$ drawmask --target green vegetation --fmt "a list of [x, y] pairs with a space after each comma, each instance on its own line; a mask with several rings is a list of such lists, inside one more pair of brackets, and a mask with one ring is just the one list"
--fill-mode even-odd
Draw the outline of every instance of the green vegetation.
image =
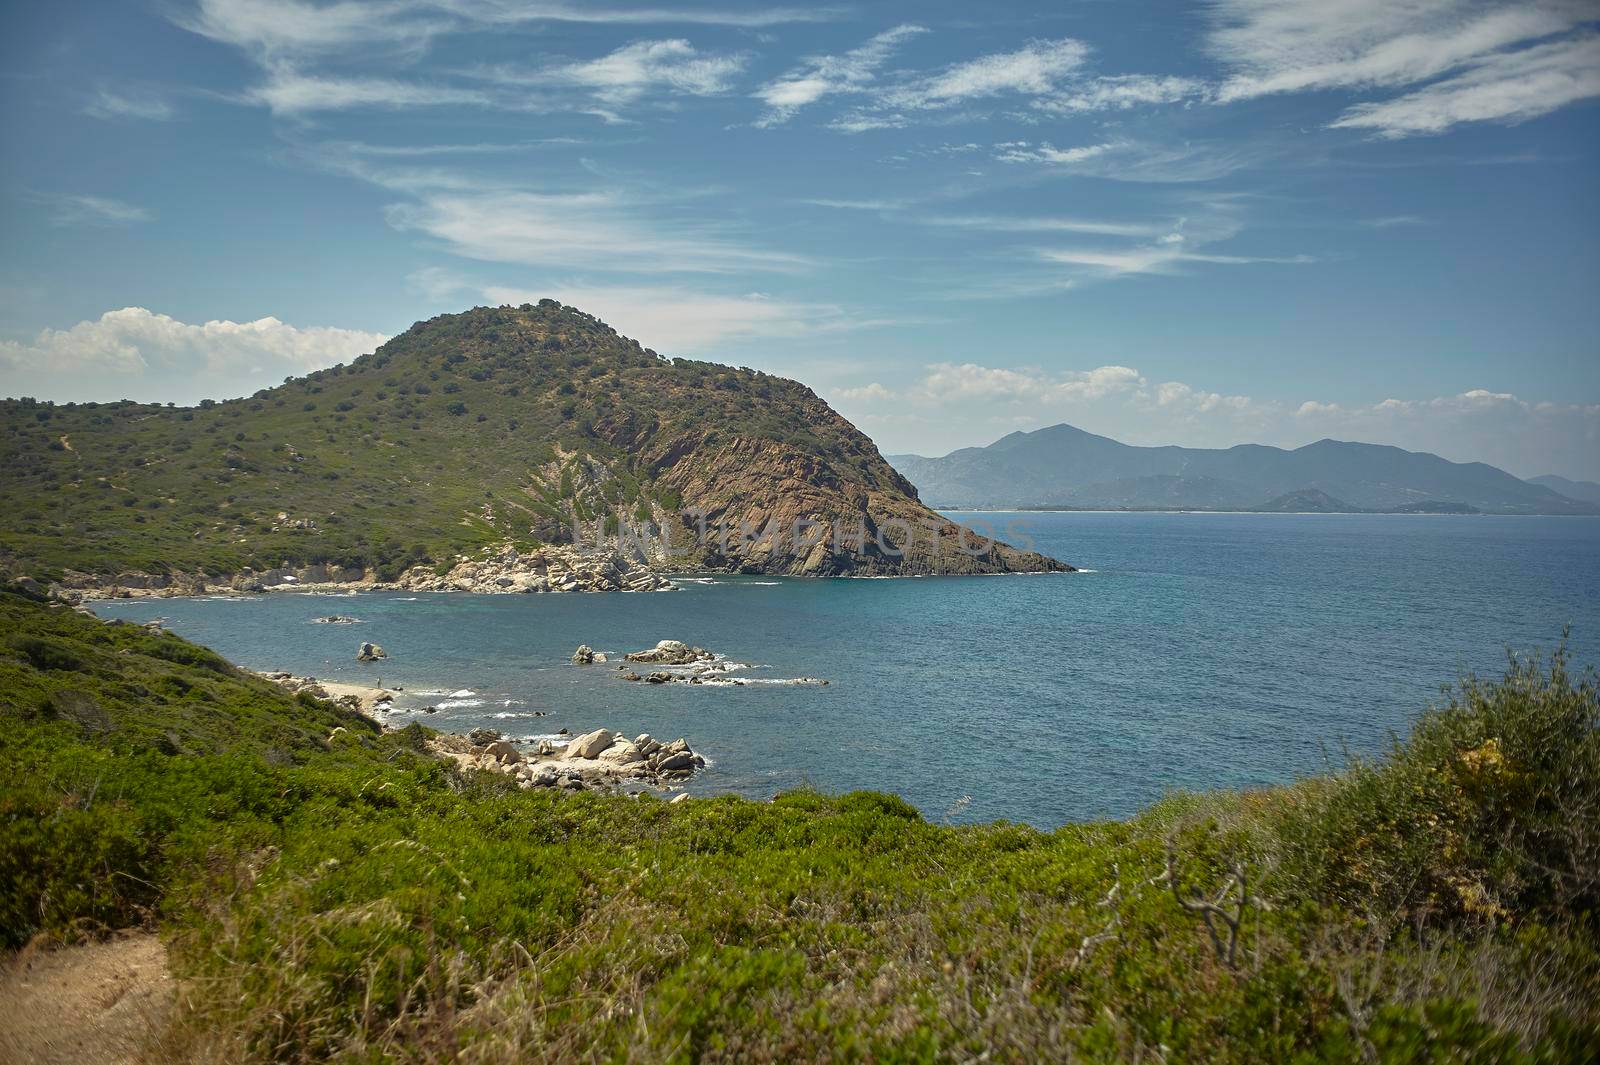
[[150, 921], [162, 929], [186, 991], [174, 1026], [152, 1058], [474, 1060], [884, 1060], [1587, 1061], [1600, 1041], [1600, 931], [1595, 925], [1600, 839], [1600, 696], [1593, 674], [1570, 675], [1564, 660], [1515, 659], [1499, 682], [1466, 681], [1385, 757], [1285, 789], [1173, 797], [1128, 822], [1070, 825], [1049, 833], [1011, 824], [941, 826], [890, 795], [789, 793], [768, 804], [727, 797], [669, 805], [659, 800], [517, 791], [498, 776], [465, 778], [423, 753], [420, 727], [385, 735], [322, 702], [292, 698], [183, 641], [0, 593], [0, 915], [7, 944]]
[[641, 501], [656, 501], [673, 513], [683, 505], [682, 487], [658, 479], [695, 450], [737, 440], [774, 442], [796, 450], [816, 483], [901, 495], [909, 489], [865, 438], [802, 385], [759, 372], [660, 357], [583, 313], [547, 300], [535, 306], [484, 308], [419, 323], [372, 354], [247, 397], [186, 408], [128, 402], [56, 405], [27, 399], [0, 401], [0, 561], [43, 579], [68, 568], [91, 573], [203, 571], [215, 575], [292, 564], [333, 563], [395, 572], [409, 560], [441, 561], [505, 539], [558, 542], [573, 517], [631, 516]]

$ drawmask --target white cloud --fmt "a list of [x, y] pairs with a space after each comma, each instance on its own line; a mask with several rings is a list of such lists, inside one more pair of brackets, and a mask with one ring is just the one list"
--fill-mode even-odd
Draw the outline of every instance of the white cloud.
[[491, 302], [518, 304], [552, 298], [595, 315], [623, 333], [667, 354], [700, 355], [733, 341], [757, 338], [787, 338], [875, 326], [883, 323], [854, 318], [836, 305], [785, 300], [760, 293], [721, 295], [672, 286], [619, 286], [561, 285], [533, 291], [492, 285], [483, 292]]
[[922, 224], [935, 226], [1009, 233], [1075, 233], [1122, 237], [1155, 237], [1171, 231], [1170, 225], [1061, 217], [947, 216], [931, 216], [918, 219]]
[[1180, 103], [1189, 100], [1205, 100], [1211, 92], [1210, 86], [1196, 79], [1174, 76], [1135, 74], [1097, 77], [1072, 86], [1061, 92], [1036, 101], [1033, 106], [1038, 110], [1054, 114], [1068, 114], [1126, 110], [1140, 106]]
[[669, 222], [649, 215], [646, 203], [619, 192], [555, 193], [487, 190], [423, 192], [417, 202], [393, 205], [388, 212], [389, 221], [399, 229], [418, 232], [442, 242], [454, 254], [477, 260], [567, 269], [636, 273], [689, 273], [792, 272], [810, 265], [803, 258], [750, 246], [716, 223], [701, 221]]
[[292, 0], [199, 0], [192, 9], [177, 16], [179, 24], [203, 36], [239, 47], [262, 57], [303, 57], [383, 46], [414, 52], [427, 47], [434, 38], [448, 34], [493, 31], [546, 21], [628, 24], [701, 24], [752, 28], [789, 23], [816, 21], [832, 17], [832, 12], [821, 8], [684, 9], [607, 7], [586, 3], [557, 3], [528, 0], [338, 0], [323, 4]]
[[1049, 142], [1014, 141], [996, 143], [992, 148], [993, 157], [999, 162], [1040, 166], [1076, 174], [1119, 181], [1165, 184], [1214, 181], [1261, 161], [1263, 155], [1259, 150], [1206, 143], [1155, 144], [1131, 140], [1118, 140], [1058, 149]]
[[1405, 97], [1358, 105], [1345, 113], [1334, 126], [1373, 129], [1388, 138], [1440, 132], [1464, 121], [1521, 121], [1600, 93], [1592, 40], [1587, 34], [1556, 40], [1596, 21], [1596, 9], [1586, 0], [1354, 0], [1332, 4], [1319, 0], [1214, 0], [1208, 50], [1232, 71], [1216, 93], [1221, 102], [1285, 93], [1336, 89], [1365, 91], [1423, 86]]
[[241, 99], [268, 107], [275, 113], [291, 115], [362, 108], [393, 109], [439, 106], [496, 106], [498, 102], [494, 96], [481, 90], [438, 84], [400, 81], [386, 78], [366, 78], [305, 74], [285, 64], [274, 64], [269, 67], [267, 80], [243, 94]]
[[784, 123], [801, 108], [832, 94], [859, 91], [874, 81], [877, 71], [902, 41], [926, 31], [923, 27], [908, 24], [895, 27], [872, 38], [864, 45], [838, 56], [819, 56], [808, 59], [801, 66], [760, 88], [755, 94], [769, 109], [756, 125], [766, 127]]
[[89, 195], [41, 193], [31, 196], [48, 208], [52, 223], [65, 226], [82, 225], [117, 226], [150, 221], [156, 216], [149, 209], [112, 198]]
[[119, 93], [101, 88], [84, 107], [84, 113], [92, 117], [108, 120], [133, 119], [160, 121], [171, 119], [174, 115], [174, 110], [168, 102], [158, 97], [143, 93]]
[[971, 100], [1010, 94], [1038, 96], [1053, 92], [1060, 81], [1083, 65], [1090, 50], [1081, 40], [1063, 39], [1033, 41], [1015, 51], [988, 55], [953, 65], [942, 72], [893, 90], [887, 95], [887, 102], [893, 107], [920, 108], [949, 106]]
[[77, 400], [134, 399], [183, 402], [242, 395], [276, 383], [286, 376], [322, 368], [374, 350], [388, 338], [379, 333], [327, 327], [297, 328], [270, 316], [244, 323], [222, 320], [191, 324], [138, 307], [129, 307], [81, 322], [65, 330], [45, 329], [29, 344], [0, 340], [0, 393]]
[[1459, 124], [1480, 121], [1520, 122], [1540, 116], [1573, 102], [1600, 96], [1600, 35], [1560, 41], [1489, 58], [1465, 72], [1392, 100], [1354, 106], [1331, 125], [1335, 128], [1370, 129], [1387, 138], [1441, 133]]
[[1035, 162], [1067, 166], [1088, 161], [1114, 150], [1116, 145], [1109, 143], [1079, 146], [1063, 149], [1056, 148], [1048, 142], [1032, 143], [1024, 141], [997, 143], [995, 155], [997, 161], [1012, 163]]
[[733, 77], [743, 70], [745, 57], [708, 55], [698, 52], [689, 41], [681, 39], [637, 41], [624, 46], [601, 58], [561, 65], [532, 75], [528, 81], [573, 86], [592, 90], [598, 99], [613, 106], [628, 103], [652, 89], [662, 89], [675, 94], [702, 96], [721, 94], [730, 90]]

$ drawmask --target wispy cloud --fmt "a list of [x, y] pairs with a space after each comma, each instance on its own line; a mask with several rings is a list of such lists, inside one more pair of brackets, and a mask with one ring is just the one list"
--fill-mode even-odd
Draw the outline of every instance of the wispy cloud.
[[1157, 143], [1133, 140], [1119, 140], [1059, 148], [1047, 141], [1005, 141], [992, 146], [991, 155], [999, 163], [1036, 165], [1049, 170], [1120, 181], [1159, 184], [1177, 184], [1215, 181], [1262, 161], [1268, 155], [1256, 147], [1203, 142]]
[[614, 107], [630, 103], [653, 89], [675, 95], [706, 96], [727, 93], [732, 87], [734, 77], [744, 69], [748, 58], [742, 55], [720, 55], [700, 53], [689, 41], [681, 39], [635, 41], [594, 60], [564, 62], [548, 68], [525, 73], [500, 69], [488, 72], [487, 77], [502, 83], [565, 86], [587, 90], [603, 103]]
[[1204, 81], [1187, 77], [1140, 74], [1095, 77], [1078, 82], [1059, 92], [1034, 101], [1033, 108], [1044, 113], [1068, 115], [1072, 114], [1128, 110], [1135, 107], [1180, 103], [1188, 101], [1201, 102], [1210, 99], [1212, 87]]
[[1360, 222], [1363, 227], [1381, 230], [1400, 227], [1407, 227], [1427, 224], [1427, 220], [1419, 216], [1413, 215], [1392, 215], [1365, 219]]
[[84, 105], [83, 112], [89, 116], [106, 120], [133, 119], [152, 121], [165, 121], [174, 117], [175, 112], [171, 104], [162, 98], [145, 92], [116, 92], [102, 88]]
[[435, 38], [450, 34], [495, 31], [543, 22], [562, 22], [635, 25], [658, 24], [709, 25], [754, 28], [831, 19], [837, 13], [827, 8], [768, 7], [726, 8], [614, 7], [596, 4], [538, 2], [534, 0], [338, 0], [324, 5], [297, 0], [201, 0], [177, 15], [176, 22], [193, 32], [249, 51], [263, 58], [304, 58], [350, 50], [385, 46], [413, 52], [426, 48]]
[[117, 226], [152, 221], [155, 217], [154, 211], [113, 198], [88, 195], [57, 193], [36, 193], [31, 197], [46, 207], [53, 223], [64, 226], [79, 225]]
[[1547, 114], [1571, 103], [1600, 96], [1600, 36], [1589, 35], [1486, 58], [1468, 71], [1389, 101], [1356, 105], [1331, 124], [1333, 128], [1368, 129], [1388, 139], [1445, 132], [1458, 124], [1481, 121], [1520, 122]]
[[756, 124], [768, 128], [786, 122], [800, 109], [830, 95], [859, 92], [874, 82], [878, 71], [903, 41], [928, 31], [921, 26], [905, 24], [876, 35], [863, 45], [841, 55], [813, 56], [797, 68], [760, 88], [755, 95], [767, 105], [768, 110]]
[[991, 54], [955, 64], [940, 72], [892, 89], [886, 94], [884, 102], [892, 108], [915, 109], [942, 107], [1004, 95], [1042, 96], [1054, 92], [1061, 81], [1082, 67], [1089, 53], [1088, 45], [1070, 38], [1033, 41], [1014, 51]]
[[1330, 5], [1322, 0], [1214, 0], [1207, 48], [1230, 72], [1216, 94], [1221, 102], [1285, 93], [1335, 89], [1367, 91], [1423, 86], [1402, 97], [1356, 105], [1334, 122], [1334, 127], [1370, 129], [1388, 138], [1441, 132], [1463, 122], [1525, 120], [1600, 93], [1594, 37], [1584, 33], [1552, 41], [1597, 21], [1595, 6], [1582, 0], [1410, 0], [1404, 3], [1370, 0]]
[[423, 190], [416, 202], [393, 205], [388, 211], [389, 222], [397, 228], [432, 238], [452, 253], [470, 259], [569, 270], [600, 270], [623, 273], [697, 273], [730, 274], [750, 271], [788, 273], [808, 268], [810, 263], [802, 257], [749, 245], [726, 227], [701, 219], [676, 222], [662, 219], [649, 200], [617, 191], [558, 193], [519, 190], [449, 191]]
[[500, 102], [494, 95], [479, 89], [432, 83], [403, 81], [386, 78], [353, 77], [304, 73], [286, 64], [271, 64], [266, 82], [245, 91], [241, 100], [266, 106], [276, 114], [293, 115], [366, 108], [377, 109], [454, 106], [497, 106]]
[[923, 224], [927, 225], [1005, 233], [1073, 233], [1125, 237], [1154, 237], [1169, 232], [1171, 227], [1150, 223], [1059, 217], [951, 216], [928, 216], [917, 219]]

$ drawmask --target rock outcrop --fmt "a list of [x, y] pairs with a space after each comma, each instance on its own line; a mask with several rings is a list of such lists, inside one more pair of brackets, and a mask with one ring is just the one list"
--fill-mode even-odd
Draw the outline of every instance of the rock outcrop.
[[427, 567], [415, 567], [402, 574], [395, 586], [413, 591], [464, 591], [482, 593], [606, 592], [611, 591], [640, 592], [672, 590], [673, 585], [643, 563], [611, 550], [582, 550], [573, 547], [547, 546], [524, 552], [508, 544], [474, 559], [460, 559], [442, 576]]
[[668, 639], [663, 639], [654, 648], [625, 654], [625, 660], [631, 662], [661, 665], [685, 665], [696, 662], [708, 662], [715, 659], [715, 654], [703, 648], [690, 646], [680, 641]]
[[358, 661], [374, 661], [387, 658], [387, 654], [380, 645], [370, 642], [362, 642], [356, 656]]

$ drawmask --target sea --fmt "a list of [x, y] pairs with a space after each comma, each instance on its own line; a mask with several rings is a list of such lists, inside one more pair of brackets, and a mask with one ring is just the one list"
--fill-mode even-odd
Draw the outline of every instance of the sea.
[[[1577, 665], [1600, 664], [1600, 518], [1563, 517], [1154, 513], [952, 514], [1024, 535], [1037, 549], [1082, 568], [1071, 574], [875, 579], [808, 579], [717, 575], [680, 578], [678, 591], [636, 594], [483, 595], [424, 593], [303, 594], [96, 602], [99, 615], [163, 623], [248, 668], [403, 688], [387, 721], [463, 732], [483, 725], [520, 739], [605, 728], [667, 740], [683, 737], [711, 763], [687, 788], [692, 795], [735, 793], [759, 799], [802, 786], [837, 793], [865, 788], [901, 794], [933, 821], [1012, 820], [1048, 829], [1070, 822], [1125, 816], [1173, 791], [1282, 784], [1382, 752], [1461, 675], [1498, 676], [1509, 652], [1550, 651], [1564, 640]], [[616, 667], [622, 654], [672, 638], [713, 650], [729, 664], [724, 684], [626, 683]], [[579, 667], [568, 660], [580, 643], [610, 654], [612, 663]], [[360, 642], [379, 642], [390, 657], [374, 664], [355, 661]], [[333, 613], [357, 617], [359, 625], [315, 624]]]

